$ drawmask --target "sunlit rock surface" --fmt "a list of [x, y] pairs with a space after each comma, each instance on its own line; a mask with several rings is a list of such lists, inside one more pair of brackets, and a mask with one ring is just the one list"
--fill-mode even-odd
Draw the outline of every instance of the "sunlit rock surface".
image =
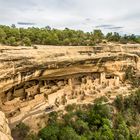
[[[108, 100], [113, 100], [118, 93], [122, 94], [129, 89], [129, 85], [125, 81], [126, 70], [129, 68], [135, 73], [139, 74], [140, 63], [139, 62], [140, 49], [140, 45], [127, 44], [123, 45], [115, 44], [101, 44], [97, 46], [46, 46], [26, 47], [22, 47], [0, 46], [0, 104], [1, 104], [0, 108], [6, 115], [9, 120], [11, 125], [18, 123], [19, 121], [23, 121], [29, 117], [35, 115], [37, 115], [47, 110], [54, 110], [54, 107], [59, 108], [62, 106], [73, 103], [88, 103], [101, 96], [107, 96]], [[112, 91], [115, 93], [108, 95]]]
[[11, 132], [8, 125], [8, 121], [5, 116], [3, 112], [0, 111], [0, 140], [13, 140], [11, 136]]
[[14, 47], [0, 46], [0, 91], [4, 91], [12, 87], [13, 86], [23, 82], [26, 81], [33, 79], [47, 77], [51, 78], [51, 77], [67, 75], [75, 73], [85, 72], [100, 71], [105, 71], [103, 70], [116, 72], [121, 71], [121, 66], [128, 65], [133, 61], [129, 61], [130, 59], [135, 61], [134, 62], [138, 61], [137, 60], [137, 56], [139, 55], [140, 50], [138, 45], [99, 45], [101, 46], [91, 47], [79, 47], [75, 46], [71, 47], [53, 46], [40, 46], [36, 47], [39, 49], [35, 49], [32, 47]]

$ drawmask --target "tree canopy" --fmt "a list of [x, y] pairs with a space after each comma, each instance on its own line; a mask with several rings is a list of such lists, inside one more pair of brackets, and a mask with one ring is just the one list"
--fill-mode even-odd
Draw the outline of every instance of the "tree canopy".
[[34, 44], [43, 45], [67, 45], [80, 46], [78, 45], [85, 46], [94, 45], [98, 43], [100, 43], [105, 40], [109, 42], [129, 43], [140, 43], [140, 37], [133, 35], [135, 34], [129, 35], [120, 36], [119, 33], [109, 33], [106, 35], [103, 34], [101, 30], [95, 30], [92, 32], [84, 32], [80, 30], [74, 30], [66, 28], [63, 30], [53, 29], [48, 26], [43, 28], [37, 28], [33, 27], [29, 28], [16, 28], [15, 24], [10, 27], [11, 26], [0, 25], [0, 43], [3, 44], [15, 46], [21, 45], [30, 46]]

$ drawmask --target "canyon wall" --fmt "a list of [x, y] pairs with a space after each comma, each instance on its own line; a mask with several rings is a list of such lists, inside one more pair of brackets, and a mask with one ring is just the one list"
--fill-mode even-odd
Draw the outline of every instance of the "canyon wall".
[[[16, 124], [21, 121], [22, 121], [31, 116], [52, 110], [71, 103], [91, 102], [95, 99], [102, 96], [107, 96], [110, 100], [114, 98], [119, 93], [123, 94], [123, 91], [129, 90], [129, 84], [125, 82], [126, 72], [129, 68], [135, 74], [139, 75], [139, 70], [140, 62], [139, 64], [140, 45], [124, 44], [126, 45], [114, 44], [101, 44], [97, 46], [47, 46], [25, 47], [0, 46], [0, 108], [6, 115], [10, 122], [11, 126]], [[113, 90], [114, 94], [109, 95]]]
[[9, 126], [8, 125], [8, 121], [5, 116], [3, 112], [0, 111], [0, 140], [13, 140], [11, 136], [11, 132]]
[[38, 50], [31, 47], [15, 47], [1, 46], [0, 49], [0, 76], [0, 91], [3, 92], [7, 90], [12, 87], [24, 82], [34, 79], [46, 77], [44, 78], [50, 78], [77, 73], [92, 72], [99, 71], [103, 71], [116, 72], [121, 71], [122, 67], [126, 65], [133, 65], [131, 60], [134, 60], [135, 64], [138, 64], [139, 46], [137, 45], [125, 45], [121, 46], [117, 45], [101, 45], [103, 46], [89, 47], [79, 47], [75, 46], [71, 47], [55, 46], [38, 46]]

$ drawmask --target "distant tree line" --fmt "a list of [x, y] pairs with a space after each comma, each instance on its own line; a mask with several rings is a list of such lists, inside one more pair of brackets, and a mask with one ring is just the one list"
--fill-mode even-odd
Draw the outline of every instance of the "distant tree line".
[[120, 36], [119, 33], [109, 33], [106, 35], [103, 34], [101, 30], [95, 30], [92, 32], [84, 32], [80, 30], [73, 30], [66, 28], [64, 30], [52, 29], [48, 26], [43, 28], [37, 28], [33, 27], [25, 29], [26, 28], [16, 28], [15, 24], [10, 27], [11, 26], [0, 25], [0, 44], [16, 46], [21, 45], [30, 46], [34, 44], [45, 45], [65, 45], [80, 46], [78, 45], [84, 46], [95, 45], [95, 44], [107, 41], [109, 42], [128, 43], [140, 43], [140, 37], [133, 35], [128, 35]]

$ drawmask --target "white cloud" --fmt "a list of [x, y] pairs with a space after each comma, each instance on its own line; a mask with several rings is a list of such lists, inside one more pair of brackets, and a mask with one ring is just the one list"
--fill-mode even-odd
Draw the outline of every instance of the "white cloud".
[[[36, 23], [37, 26], [45, 26], [50, 25], [51, 27], [58, 28], [64, 28], [66, 27], [76, 29], [80, 29], [86, 31], [92, 31], [96, 26], [105, 25], [112, 25], [115, 27], [124, 27], [122, 28], [117, 28], [113, 31], [117, 31], [123, 33], [131, 33], [140, 34], [140, 1], [138, 0], [0, 0], [0, 24], [6, 24], [11, 25], [12, 23], [23, 22], [29, 22]], [[106, 29], [102, 28], [105, 32], [111, 31], [113, 30], [109, 29]]]

